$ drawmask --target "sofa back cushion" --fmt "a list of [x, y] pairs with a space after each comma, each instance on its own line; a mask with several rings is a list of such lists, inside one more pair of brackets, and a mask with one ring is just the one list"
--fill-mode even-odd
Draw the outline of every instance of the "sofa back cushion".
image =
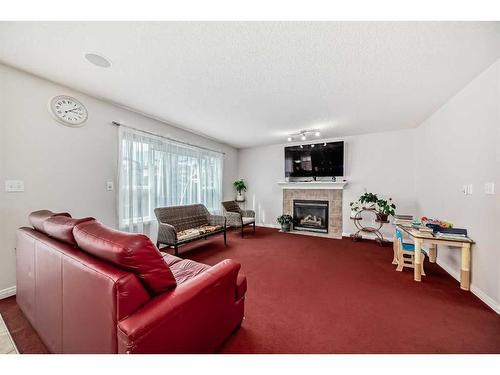
[[171, 225], [175, 228], [177, 232], [183, 231], [188, 229], [200, 227], [209, 224], [209, 213], [206, 207], [202, 204], [194, 204], [192, 205], [176, 206], [157, 208], [154, 210], [157, 218], [160, 223], [166, 223]]
[[222, 204], [224, 208], [227, 212], [234, 212], [241, 213], [241, 211], [240, 207], [237, 202], [233, 201], [224, 201], [226, 202], [222, 202]]
[[166, 262], [163, 259], [160, 253], [147, 236], [140, 234], [128, 233], [115, 230], [107, 227], [96, 221], [89, 221], [76, 225], [73, 230], [73, 234], [77, 244], [83, 250], [99, 258], [110, 262], [121, 268], [134, 273], [145, 285], [153, 294], [158, 294], [163, 292], [176, 286], [176, 281]]
[[55, 213], [49, 210], [38, 210], [40, 211], [35, 211], [30, 214], [29, 216], [29, 220], [31, 224], [36, 230], [40, 232], [45, 233], [45, 230], [43, 226], [44, 221], [51, 217], [56, 216], [61, 216], [70, 217], [72, 216], [68, 213], [64, 212], [65, 213]]
[[70, 217], [64, 216], [53, 216], [46, 219], [43, 223], [43, 227], [46, 234], [53, 238], [61, 241], [73, 246], [76, 246], [76, 242], [73, 235], [73, 228], [77, 225], [84, 222], [88, 221], [95, 220], [94, 218], [90, 217], [79, 219], [75, 219]]

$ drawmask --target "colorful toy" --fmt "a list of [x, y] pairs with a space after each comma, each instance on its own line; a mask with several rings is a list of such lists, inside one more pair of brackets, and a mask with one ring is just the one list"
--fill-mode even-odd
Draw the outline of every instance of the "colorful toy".
[[453, 223], [444, 220], [428, 218], [424, 216], [421, 219], [422, 226], [423, 225], [431, 224], [433, 225], [437, 225], [443, 228], [453, 228]]

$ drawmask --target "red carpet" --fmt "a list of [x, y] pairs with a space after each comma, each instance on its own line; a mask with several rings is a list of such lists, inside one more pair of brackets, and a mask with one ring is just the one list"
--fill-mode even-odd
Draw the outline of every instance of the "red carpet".
[[435, 264], [425, 263], [426, 276], [421, 283], [413, 282], [413, 270], [397, 272], [392, 264], [392, 247], [380, 247], [372, 241], [353, 242], [349, 239], [337, 240], [281, 233], [274, 229], [258, 228], [255, 236], [249, 228], [245, 238], [241, 240], [235, 232], [229, 236], [229, 245], [226, 249], [219, 238], [191, 245], [180, 253], [185, 257], [212, 265], [225, 258], [232, 258], [242, 263], [242, 271], [248, 276], [248, 290], [246, 304], [246, 317], [241, 328], [220, 350], [224, 353], [500, 353], [500, 317], [471, 293], [461, 290], [457, 281]]
[[[421, 283], [414, 282], [412, 271], [396, 272], [392, 263], [392, 248], [379, 246], [372, 242], [353, 242], [349, 239], [336, 240], [282, 233], [272, 229], [258, 228], [255, 236], [248, 227], [247, 236], [242, 240], [236, 232], [228, 234], [229, 245], [225, 248], [220, 237], [194, 243], [182, 249], [181, 256], [212, 264], [226, 258], [232, 258], [242, 263], [242, 270], [248, 277], [248, 290], [246, 304], [246, 317], [240, 330], [228, 340], [221, 349], [221, 353], [500, 353], [500, 317], [472, 294], [461, 290], [457, 282], [437, 265], [425, 263], [426, 276]], [[45, 353], [46, 349], [18, 308], [13, 297], [0, 301], [0, 310], [20, 351], [24, 353]]]

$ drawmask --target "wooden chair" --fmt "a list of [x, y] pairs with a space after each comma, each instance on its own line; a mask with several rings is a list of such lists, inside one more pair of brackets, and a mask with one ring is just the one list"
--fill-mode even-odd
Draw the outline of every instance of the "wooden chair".
[[[404, 267], [413, 268], [415, 267], [414, 257], [415, 253], [415, 248], [414, 244], [408, 243], [404, 243], [403, 239], [403, 235], [400, 229], [396, 228], [395, 239], [393, 246], [394, 252], [394, 258], [392, 263], [397, 265], [396, 270], [401, 272]], [[421, 274], [425, 277], [424, 266], [423, 266], [425, 259], [426, 253], [424, 249], [420, 249], [422, 256]]]

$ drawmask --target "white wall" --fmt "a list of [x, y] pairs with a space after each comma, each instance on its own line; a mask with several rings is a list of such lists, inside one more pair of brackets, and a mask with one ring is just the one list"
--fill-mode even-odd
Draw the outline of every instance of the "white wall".
[[[68, 211], [76, 217], [93, 216], [107, 225], [117, 227], [116, 193], [106, 191], [105, 181], [117, 181], [117, 127], [110, 124], [113, 120], [152, 132], [225, 152], [223, 184], [224, 198], [230, 199], [234, 197], [232, 182], [237, 178], [237, 151], [233, 148], [142, 116], [0, 64], [0, 176], [2, 184], [0, 192], [1, 223], [0, 272], [0, 291], [15, 285], [15, 232], [18, 227], [28, 224], [27, 215], [32, 211], [45, 208], [57, 211]], [[64, 126], [53, 120], [47, 109], [48, 99], [59, 94], [73, 95], [85, 104], [89, 112], [89, 119], [84, 127], [75, 129]], [[20, 179], [25, 181], [25, 193], [4, 193], [3, 184], [6, 179]]]
[[[365, 190], [376, 193], [383, 197], [391, 197], [397, 205], [397, 213], [412, 213], [416, 210], [414, 175], [413, 170], [415, 153], [413, 138], [415, 129], [405, 130], [321, 140], [322, 141], [345, 140], [345, 178], [349, 181], [343, 193], [343, 233], [352, 233], [355, 228], [351, 219], [349, 220], [350, 213], [349, 202], [357, 200]], [[239, 177], [248, 181], [247, 208], [255, 209], [259, 225], [276, 225], [276, 219], [282, 212], [282, 191], [276, 182], [284, 180], [284, 148], [287, 144], [275, 145], [249, 148], [239, 150], [238, 165]], [[386, 225], [383, 232], [391, 240], [393, 235], [393, 228]]]
[[[500, 59], [496, 63], [482, 73], [422, 124], [416, 131], [416, 186], [419, 213], [427, 216], [448, 219], [458, 227], [468, 228], [470, 237], [477, 241], [472, 251], [472, 290], [486, 301], [500, 309], [500, 122]], [[449, 249], [441, 249], [438, 255], [438, 262], [455, 277], [459, 277], [460, 269], [460, 251]], [[495, 195], [485, 195], [483, 186], [486, 182], [496, 182]], [[464, 184], [473, 184], [473, 195], [464, 196], [460, 190]]]

